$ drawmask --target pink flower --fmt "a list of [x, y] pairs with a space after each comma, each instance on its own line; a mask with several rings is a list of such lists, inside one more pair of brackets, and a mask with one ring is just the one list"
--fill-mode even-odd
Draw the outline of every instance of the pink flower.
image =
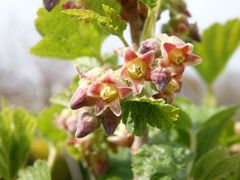
[[131, 48], [125, 48], [123, 54], [124, 62], [125, 64], [124, 65], [121, 73], [122, 77], [131, 82], [134, 94], [140, 94], [143, 88], [144, 84], [144, 80], [148, 81], [152, 80], [150, 79], [151, 69], [151, 64], [154, 59], [155, 53], [153, 50], [151, 50], [146, 53], [142, 55], [139, 55], [134, 52]]
[[163, 59], [168, 61], [168, 63], [176, 65], [182, 64], [182, 63], [186, 65], [195, 65], [200, 64], [202, 60], [199, 56], [192, 54], [193, 49], [193, 45], [189, 43], [186, 43], [178, 38], [174, 36], [167, 37], [166, 34], [162, 43], [161, 50], [163, 58]]
[[100, 78], [99, 82], [94, 83], [90, 85], [87, 91], [87, 95], [90, 97], [96, 98], [96, 108], [95, 112], [96, 116], [98, 116], [105, 110], [109, 107], [112, 112], [117, 116], [121, 116], [121, 110], [120, 103], [119, 99], [122, 99], [128, 96], [132, 91], [132, 89], [127, 87], [124, 87], [122, 83], [113, 78], [113, 70], [109, 70]]
[[91, 106], [95, 104], [96, 103], [96, 99], [87, 95], [87, 91], [89, 87], [98, 77], [102, 72], [102, 69], [97, 68], [93, 68], [95, 69], [92, 69], [86, 73], [83, 73], [79, 71], [80, 78], [79, 86], [73, 95], [70, 101], [70, 105], [71, 109], [75, 110], [80, 108], [84, 106]]

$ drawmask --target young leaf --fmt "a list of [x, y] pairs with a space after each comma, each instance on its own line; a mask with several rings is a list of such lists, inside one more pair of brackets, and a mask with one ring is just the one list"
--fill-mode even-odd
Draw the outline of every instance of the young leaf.
[[192, 157], [191, 151], [187, 149], [182, 147], [173, 147], [166, 145], [144, 145], [139, 151], [133, 158], [132, 164], [133, 170], [134, 173], [141, 179], [147, 180], [154, 179], [159, 179], [156, 177], [170, 177], [170, 179], [182, 179], [186, 178], [186, 173], [184, 169], [186, 165], [186, 163], [190, 161]]
[[200, 54], [204, 61], [205, 62], [195, 68], [197, 69], [197, 70], [208, 84], [208, 85], [212, 85], [212, 84], [217, 77], [224, 68], [227, 62], [231, 57], [235, 51], [239, 46], [240, 40], [240, 19], [233, 19], [222, 25], [217, 23], [211, 26], [203, 32], [202, 41], [203, 42], [197, 43], [196, 41], [195, 46], [195, 50], [196, 54]]
[[123, 123], [127, 126], [129, 132], [139, 136], [143, 135], [146, 128], [147, 124], [153, 127], [156, 127], [160, 129], [163, 128], [167, 128], [173, 126], [173, 121], [176, 121], [178, 117], [178, 108], [168, 104], [165, 104], [164, 100], [156, 100], [143, 97], [141, 98], [136, 98], [123, 101], [122, 106], [122, 119]]
[[54, 121], [56, 117], [62, 110], [62, 108], [56, 105], [54, 105], [50, 107], [45, 109], [39, 114], [38, 119], [38, 129], [39, 129], [41, 134], [46, 140], [55, 145], [57, 145], [64, 141], [65, 140], [67, 136], [66, 132], [58, 128], [54, 123], [55, 123]]
[[212, 149], [199, 159], [194, 166], [193, 171], [193, 177], [196, 179], [222, 179], [227, 178], [230, 174], [232, 172], [235, 170], [239, 163], [240, 157], [240, 155], [238, 154], [234, 156], [230, 156], [228, 152], [228, 149], [223, 147], [214, 147], [216, 148]]
[[103, 41], [106, 37], [106, 35], [97, 30], [93, 25], [81, 22], [75, 21], [65, 15], [61, 12], [61, 7], [62, 3], [59, 3], [50, 13], [46, 12], [43, 8], [39, 9], [38, 13], [38, 17], [36, 21], [36, 27], [39, 32], [43, 37], [43, 39], [31, 49], [32, 53], [39, 56], [57, 58], [69, 60], [74, 59], [78, 57], [84, 56], [99, 57], [100, 55], [101, 45]]
[[47, 165], [47, 162], [42, 160], [37, 160], [32, 167], [28, 167], [24, 169], [19, 172], [19, 176], [18, 180], [34, 180], [51, 180], [51, 176], [50, 171]]
[[25, 165], [27, 158], [29, 154], [30, 148], [31, 143], [34, 132], [35, 132], [36, 122], [31, 115], [21, 108], [12, 109], [8, 107], [1, 107], [2, 111], [0, 114], [0, 177], [7, 179], [15, 179], [19, 169]]

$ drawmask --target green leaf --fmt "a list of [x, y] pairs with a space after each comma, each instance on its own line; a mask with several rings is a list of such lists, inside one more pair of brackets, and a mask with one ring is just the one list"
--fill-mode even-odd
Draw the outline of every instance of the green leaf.
[[223, 147], [214, 147], [216, 148], [212, 149], [199, 159], [196, 163], [193, 169], [193, 175], [195, 179], [219, 179], [226, 178], [235, 170], [239, 163], [240, 158], [240, 154], [238, 154], [234, 156], [230, 156], [228, 152], [228, 149]]
[[197, 140], [198, 138], [197, 145], [197, 158], [201, 156], [210, 149], [217, 145], [220, 139], [220, 136], [223, 131], [226, 127], [228, 123], [231, 123], [231, 119], [232, 117], [236, 112], [239, 108], [240, 106], [238, 105], [239, 106], [234, 106], [226, 107], [219, 109], [216, 113], [206, 120], [206, 122], [202, 125], [200, 130], [197, 135]]
[[165, 104], [164, 100], [155, 100], [151, 98], [141, 97], [143, 98], [135, 98], [126, 100], [122, 102], [122, 120], [124, 124], [126, 124], [127, 128], [130, 133], [134, 133], [135, 135], [140, 136], [144, 134], [147, 124], [153, 127], [156, 127], [160, 129], [168, 128], [173, 126], [173, 121], [176, 121], [178, 117], [178, 108], [168, 104]]
[[82, 22], [76, 21], [65, 15], [61, 11], [61, 7], [62, 3], [61, 3], [49, 13], [44, 8], [40, 8], [38, 12], [38, 17], [35, 23], [36, 27], [39, 32], [44, 38], [34, 46], [31, 50], [32, 53], [36, 55], [46, 57], [50, 57], [64, 59], [68, 60], [69, 59], [74, 59], [78, 57], [85, 56], [98, 57], [100, 56], [101, 46], [102, 43], [106, 37], [106, 35], [96, 29], [94, 25], [89, 24]]
[[142, 2], [146, 4], [149, 8], [154, 8], [156, 6], [157, 0], [141, 0]]
[[97, 13], [92, 10], [82, 9], [73, 9], [63, 10], [62, 12], [78, 20], [86, 22], [91, 22], [91, 23], [96, 25], [107, 32], [118, 36], [122, 36], [123, 35], [123, 31], [125, 30], [127, 26], [126, 22], [121, 19], [121, 16], [120, 16], [118, 11], [111, 7], [104, 4], [102, 5], [104, 14], [105, 15], [101, 15]]
[[39, 114], [38, 119], [38, 129], [39, 129], [42, 136], [49, 142], [55, 145], [58, 145], [66, 140], [67, 136], [66, 132], [64, 130], [60, 129], [55, 125], [55, 121], [54, 121], [57, 116], [58, 115], [59, 115], [63, 108], [56, 105], [52, 105], [51, 107], [47, 108], [46, 108]]
[[240, 40], [240, 19], [233, 19], [222, 25], [217, 23], [211, 26], [203, 32], [202, 41], [203, 42], [197, 43], [196, 41], [195, 46], [195, 50], [196, 54], [198, 54], [203, 58], [204, 62], [195, 68], [197, 69], [197, 70], [208, 84], [209, 85], [211, 85], [221, 72], [224, 68], [227, 62], [231, 57], [235, 51], [239, 46]]
[[24, 170], [20, 171], [18, 180], [47, 180], [51, 180], [51, 176], [50, 171], [47, 165], [47, 162], [42, 160], [37, 160], [34, 164], [33, 166], [25, 168]]
[[5, 179], [14, 179], [18, 172], [18, 170], [24, 166], [28, 157], [33, 136], [34, 132], [35, 132], [36, 122], [31, 115], [21, 108], [16, 108], [12, 109], [4, 105], [0, 114], [0, 177], [3, 177]]
[[133, 156], [132, 166], [133, 168], [133, 172], [138, 176], [140, 180], [157, 179], [157, 177], [164, 177], [168, 176], [173, 177], [169, 179], [182, 179], [186, 178], [186, 173], [184, 169], [186, 165], [186, 163], [190, 161], [192, 159], [192, 155], [190, 151], [190, 150], [187, 149], [182, 147], [173, 147], [166, 145], [144, 145], [138, 152], [135, 156]]

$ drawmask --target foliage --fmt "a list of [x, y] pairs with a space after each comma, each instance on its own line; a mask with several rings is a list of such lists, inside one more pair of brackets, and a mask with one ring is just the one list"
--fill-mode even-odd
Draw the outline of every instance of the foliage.
[[28, 157], [30, 149], [32, 138], [35, 131], [36, 123], [35, 119], [27, 112], [22, 108], [11, 108], [7, 106], [3, 105], [2, 110], [0, 114], [0, 176], [7, 180], [16, 178], [17, 173], [20, 168], [24, 167]]
[[134, 173], [140, 177], [140, 179], [145, 179], [143, 180], [152, 179], [156, 179], [165, 177], [166, 179], [166, 176], [172, 179], [185, 179], [186, 177], [186, 173], [184, 169], [187, 163], [191, 160], [192, 156], [191, 152], [187, 149], [182, 147], [173, 147], [166, 145], [145, 145], [145, 146], [141, 148], [133, 158], [133, 165], [132, 163]]
[[129, 132], [139, 136], [143, 135], [146, 129], [147, 125], [161, 129], [162, 128], [168, 128], [173, 126], [173, 121], [176, 121], [178, 117], [178, 108], [168, 104], [165, 104], [164, 100], [157, 100], [151, 99], [144, 97], [140, 98], [136, 98], [127, 100], [123, 102], [123, 107], [122, 119], [123, 123], [127, 126]]
[[39, 180], [51, 180], [50, 170], [49, 169], [47, 165], [47, 162], [42, 160], [37, 160], [34, 164], [33, 166], [28, 167], [23, 170], [20, 171], [18, 180], [32, 180], [30, 179]]
[[[211, 85], [218, 76], [225, 66], [228, 61], [239, 46], [240, 40], [239, 34], [240, 32], [240, 20], [238, 19], [232, 19], [234, 20], [230, 20], [224, 24], [215, 23], [204, 31], [203, 34], [202, 41], [198, 43], [195, 43], [195, 52], [201, 55], [205, 62], [200, 65], [196, 68], [201, 75], [208, 84], [209, 85]], [[214, 68], [214, 71], [211, 69]]]

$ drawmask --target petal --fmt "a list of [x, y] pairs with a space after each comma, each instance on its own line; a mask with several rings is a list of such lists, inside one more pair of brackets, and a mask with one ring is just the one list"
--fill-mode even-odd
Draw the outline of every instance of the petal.
[[71, 109], [75, 110], [76, 109], [80, 108], [82, 104], [80, 103], [84, 102], [85, 98], [86, 100], [87, 94], [87, 89], [85, 88], [78, 88], [73, 95], [70, 101], [70, 105]]
[[123, 53], [123, 57], [125, 62], [126, 63], [132, 60], [137, 58], [138, 57], [136, 53], [130, 48], [128, 47], [129, 48], [125, 48]]
[[120, 99], [124, 99], [125, 98], [131, 93], [132, 93], [132, 89], [127, 87], [118, 87], [118, 91], [119, 93]]
[[125, 79], [128, 79], [128, 70], [126, 66], [125, 65], [122, 69], [121, 73], [121, 77]]
[[149, 51], [141, 56], [140, 59], [145, 62], [145, 63], [149, 65], [149, 63], [150, 65], [153, 60], [154, 60], [155, 54], [156, 53], [152, 50]]
[[108, 105], [106, 102], [99, 98], [96, 103], [96, 107], [95, 112], [96, 116], [98, 116], [105, 110], [107, 110], [105, 109], [109, 106]]
[[187, 54], [186, 58], [186, 62], [185, 60], [184, 64], [190, 66], [196, 65], [201, 63], [202, 61], [201, 57], [198, 56], [193, 54]]
[[101, 77], [101, 82], [104, 83], [114, 83], [114, 81], [112, 79], [113, 74], [113, 70], [112, 69], [108, 69], [110, 70], [107, 70], [105, 74]]
[[186, 54], [187, 54], [191, 53], [193, 49], [193, 45], [189, 43], [186, 43], [188, 44], [184, 44], [183, 46], [178, 46], [179, 49]]
[[119, 117], [121, 114], [121, 108], [119, 99], [117, 99], [113, 101], [109, 104], [109, 107], [114, 114]]
[[131, 80], [132, 84], [132, 88], [134, 93], [138, 95], [139, 94], [140, 94], [143, 88], [144, 84], [144, 80], [135, 80], [133, 79]]
[[151, 81], [151, 75], [152, 69], [148, 67], [147, 70], [145, 77], [146, 82], [147, 81]]
[[87, 95], [93, 97], [99, 97], [100, 95], [101, 89], [102, 91], [103, 84], [101, 83], [96, 83], [91, 85], [90, 85], [87, 91]]
[[165, 44], [163, 45], [165, 50], [167, 53], [168, 54], [174, 49], [176, 48], [176, 45], [166, 42], [167, 43], [163, 43]]

